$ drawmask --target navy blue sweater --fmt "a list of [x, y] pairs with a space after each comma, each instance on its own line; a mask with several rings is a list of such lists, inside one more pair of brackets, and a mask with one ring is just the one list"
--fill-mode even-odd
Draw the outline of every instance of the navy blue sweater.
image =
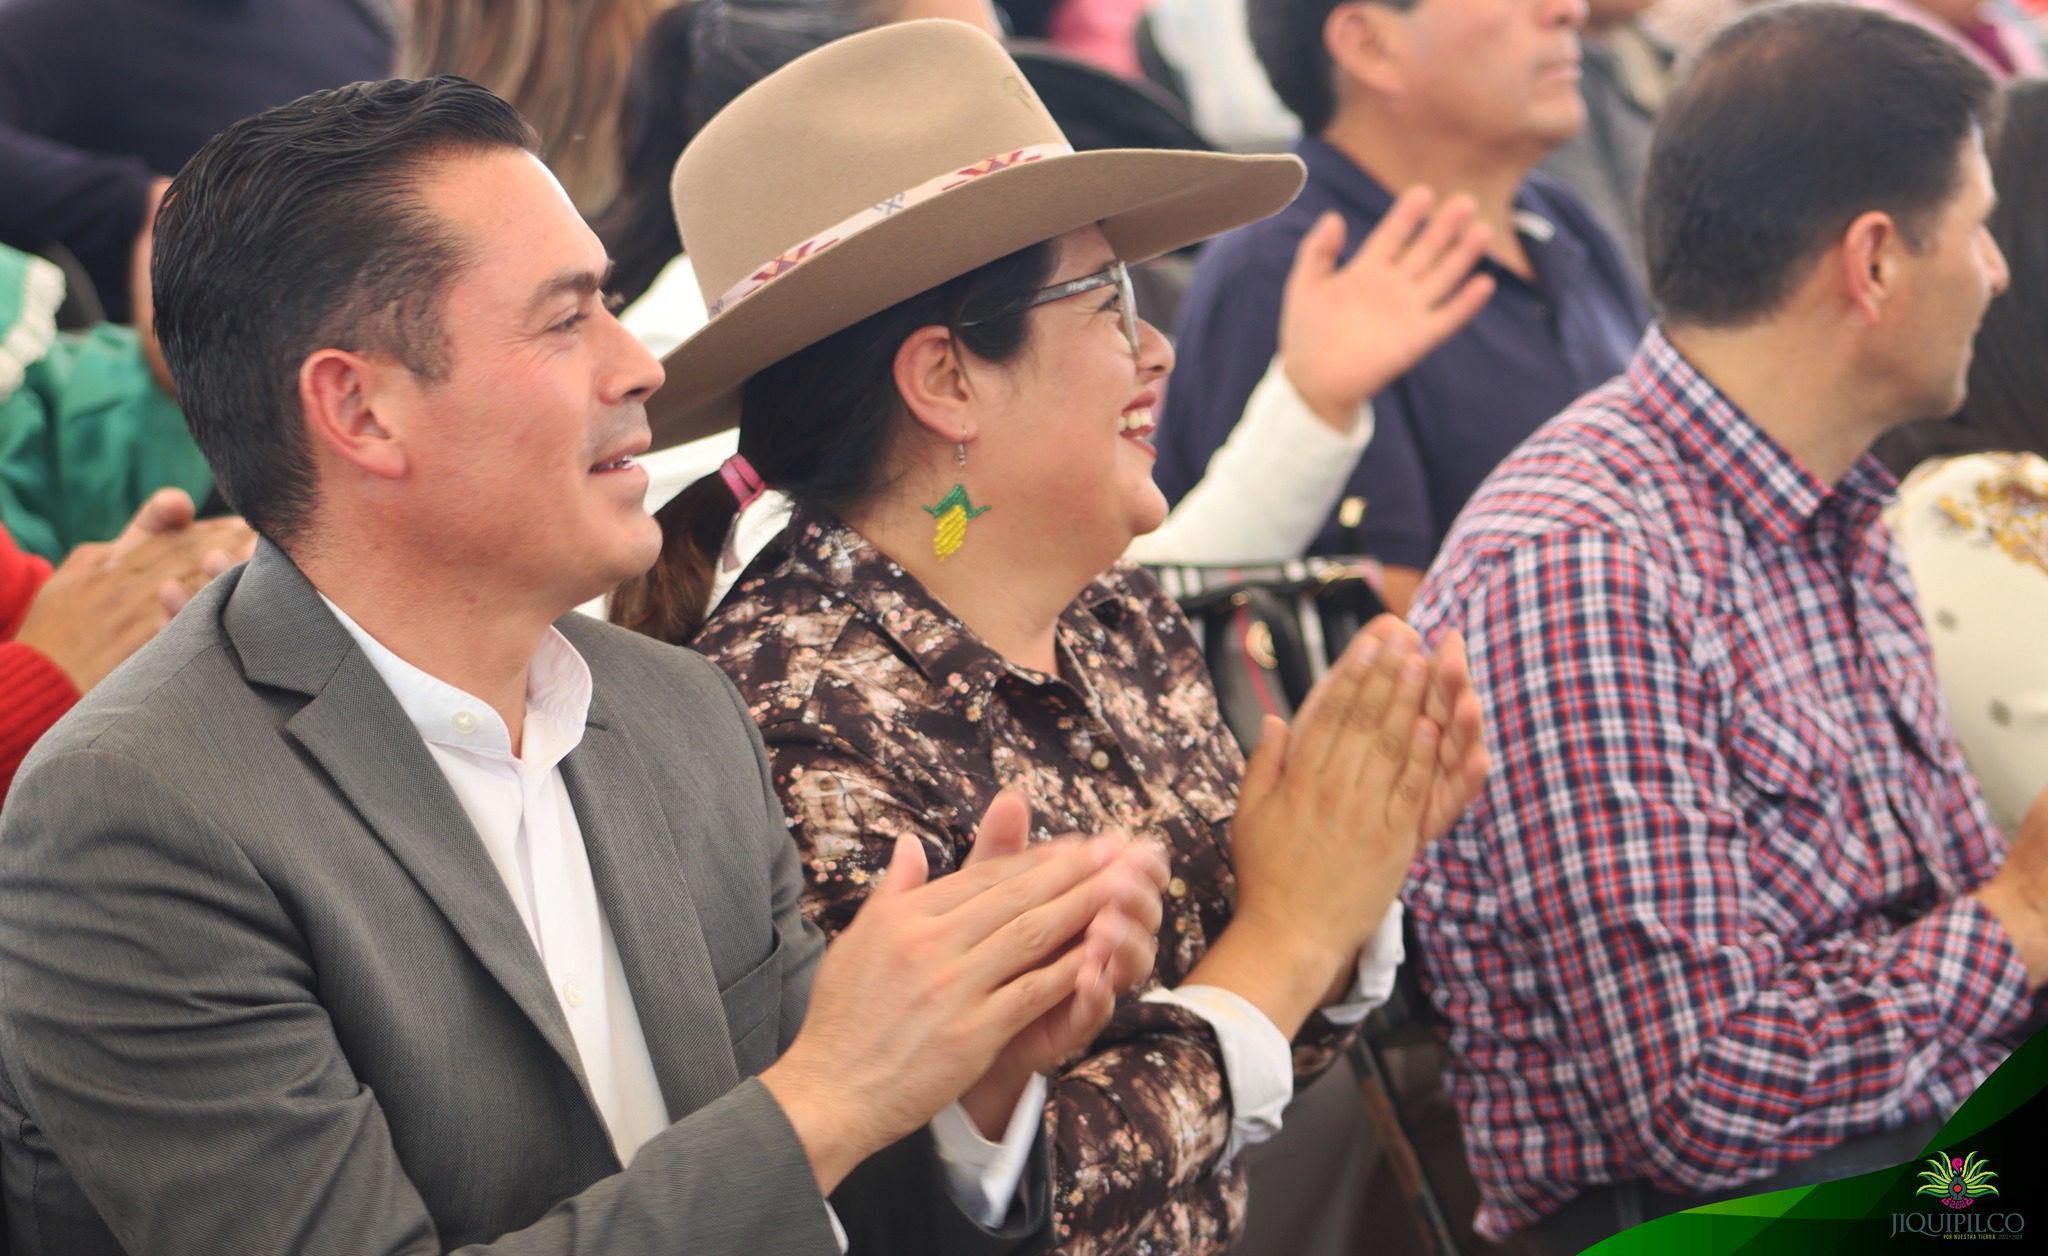
[[212, 135], [236, 120], [319, 89], [390, 75], [394, 55], [392, 32], [379, 0], [0, 0], [0, 242], [31, 251], [61, 243], [82, 261], [111, 317], [128, 318], [128, 261], [151, 178], [173, 174]]

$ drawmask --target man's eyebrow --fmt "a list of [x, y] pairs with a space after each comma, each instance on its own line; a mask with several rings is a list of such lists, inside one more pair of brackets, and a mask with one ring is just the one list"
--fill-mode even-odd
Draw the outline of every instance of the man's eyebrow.
[[562, 272], [543, 282], [536, 290], [528, 305], [529, 311], [536, 311], [564, 295], [584, 296], [601, 292], [611, 279], [614, 264], [608, 259], [603, 270], [577, 269]]

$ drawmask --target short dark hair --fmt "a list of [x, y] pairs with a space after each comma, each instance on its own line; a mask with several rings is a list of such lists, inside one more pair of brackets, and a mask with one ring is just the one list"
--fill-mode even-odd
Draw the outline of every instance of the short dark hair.
[[1654, 131], [1642, 189], [1643, 232], [1652, 296], [1667, 323], [1735, 327], [1777, 310], [1816, 259], [1858, 215], [1875, 210], [1890, 213], [1913, 248], [1956, 193], [1965, 144], [1995, 118], [1996, 87], [1985, 72], [1939, 36], [1887, 15], [1846, 4], [1802, 2], [1766, 7], [1733, 24], [1704, 50], [1687, 78], [1665, 104]]
[[156, 328], [190, 428], [229, 503], [264, 535], [283, 542], [302, 527], [313, 504], [311, 465], [298, 392], [298, 369], [309, 354], [323, 346], [390, 354], [423, 378], [441, 379], [449, 366], [439, 305], [446, 286], [470, 261], [464, 244], [426, 209], [417, 195], [418, 178], [437, 156], [501, 147], [536, 150], [535, 134], [512, 106], [468, 80], [448, 76], [358, 84], [316, 93], [234, 124], [207, 143], [173, 181], [158, 219], [152, 264]]
[[2009, 290], [1989, 307], [1977, 335], [1967, 377], [1967, 401], [1953, 418], [1918, 420], [1881, 441], [1875, 452], [1901, 475], [1927, 459], [1986, 451], [2027, 452], [2048, 458], [2048, 310], [2048, 78], [2017, 82], [2004, 92], [2002, 118], [1990, 158], [1999, 200], [1990, 220], [1991, 234], [2005, 255], [2013, 279]]
[[[1306, 134], [1320, 134], [1334, 119], [1338, 103], [1336, 66], [1324, 43], [1324, 30], [1330, 14], [1346, 0], [1247, 0], [1247, 16], [1252, 45], [1270, 83], [1282, 102], [1297, 118]], [[1387, 8], [1410, 10], [1418, 0], [1372, 0]]]

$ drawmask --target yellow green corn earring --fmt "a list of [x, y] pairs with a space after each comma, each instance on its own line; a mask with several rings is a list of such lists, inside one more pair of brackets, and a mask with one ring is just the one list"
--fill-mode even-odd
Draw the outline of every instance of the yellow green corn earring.
[[[932, 550], [938, 560], [943, 561], [959, 550], [963, 543], [968, 522], [987, 512], [991, 507], [973, 507], [963, 483], [956, 483], [948, 494], [936, 504], [922, 507], [924, 511], [937, 519]], [[964, 445], [957, 446], [960, 465], [965, 466]]]

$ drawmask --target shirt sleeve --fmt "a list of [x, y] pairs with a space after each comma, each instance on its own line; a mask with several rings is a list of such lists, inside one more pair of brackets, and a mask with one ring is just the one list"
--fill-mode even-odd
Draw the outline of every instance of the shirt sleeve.
[[141, 226], [148, 188], [154, 175], [141, 160], [86, 151], [48, 138], [46, 130], [71, 102], [79, 77], [67, 66], [80, 33], [60, 10], [53, 23], [49, 4], [32, 13], [26, 5], [0, 16], [0, 186], [8, 190], [0, 200], [0, 241], [31, 250], [59, 242], [81, 260], [108, 309], [126, 314], [129, 255]]
[[1335, 508], [1357, 458], [1372, 439], [1374, 427], [1371, 405], [1361, 405], [1348, 432], [1336, 432], [1309, 409], [1275, 358], [1254, 390], [1243, 415], [1200, 479], [1156, 531], [1135, 541], [1125, 555], [1133, 561], [1152, 563], [1221, 564], [1278, 562], [1301, 557]]
[[959, 1103], [951, 1104], [929, 1124], [953, 1199], [969, 1217], [990, 1230], [999, 1227], [1014, 1206], [1027, 1169], [1032, 1148], [1041, 1131], [1048, 1090], [1044, 1077], [1034, 1075], [1017, 1101], [1001, 1142], [992, 1142], [982, 1136]]
[[[1232, 1112], [1221, 1047], [1208, 1020], [1185, 1007], [1125, 997], [1088, 1051], [1049, 1079], [1047, 1137], [1051, 1150], [1055, 1232], [1112, 1237], [1138, 1228], [1182, 1189], [1220, 1166], [1230, 1138]], [[922, 841], [934, 877], [956, 869], [955, 843], [949, 832], [950, 812], [926, 808], [862, 754], [809, 726], [794, 722], [762, 729], [787, 815], [810, 878], [805, 911], [831, 936], [848, 925], [901, 839]]]
[[4, 801], [22, 761], [37, 742], [77, 701], [79, 694], [72, 680], [51, 660], [33, 648], [12, 642], [0, 643], [0, 692], [6, 695], [4, 707], [0, 707], [0, 803]]
[[158, 488], [181, 487], [197, 503], [204, 503], [213, 485], [212, 473], [174, 401], [157, 388], [131, 328], [102, 324], [83, 334], [61, 334], [27, 370], [21, 388], [0, 403], [0, 518], [25, 548], [56, 560], [80, 544], [108, 540], [120, 534], [137, 508]]
[[1219, 242], [1205, 254], [1179, 310], [1176, 327], [1176, 369], [1167, 386], [1154, 443], [1158, 454], [1153, 477], [1170, 503], [1179, 503], [1203, 478], [1213, 457], [1225, 445], [1275, 354], [1284, 285], [1297, 237], [1276, 235]]
[[45, 560], [21, 552], [4, 530], [0, 530], [0, 639], [0, 693], [6, 696], [0, 711], [0, 802], [4, 800], [20, 764], [34, 744], [76, 701], [79, 694], [71, 678], [39, 650], [12, 641], [40, 589], [52, 572]]
[[1385, 1004], [1392, 995], [1398, 969], [1406, 958], [1403, 937], [1404, 908], [1398, 900], [1390, 905], [1375, 933], [1358, 957], [1353, 984], [1339, 1001], [1320, 1010], [1324, 1018], [1339, 1026], [1359, 1025], [1372, 1011]]
[[[1520, 1121], [1538, 1138], [1539, 1110], [1579, 1109], [1600, 1122], [1621, 1157], [1667, 1191], [1697, 1193], [1732, 1186], [1859, 1134], [1923, 1113], [1925, 1088], [1964, 1060], [1994, 1060], [1987, 1043], [2020, 1027], [2029, 1008], [2023, 967], [2009, 938], [1974, 899], [1958, 898], [1901, 927], [1814, 935], [1790, 928], [1757, 888], [1751, 855], [1762, 827], [1786, 822], [1782, 800], [1746, 800], [1735, 791], [1715, 696], [1690, 652], [1686, 602], [1641, 547], [1603, 534], [1580, 533], [1529, 543], [1493, 560], [1485, 579], [1456, 599], [1499, 762], [1479, 804], [1429, 858], [1409, 897], [1428, 938], [1435, 996], [1454, 1026], [1452, 1047], [1496, 1111], [1475, 1139], [1474, 1160], [1515, 1180], [1570, 1179], [1571, 1165], [1544, 1163], [1540, 1148], [1488, 1146]], [[1506, 1037], [1557, 1033], [1570, 1057], [1556, 1068], [1532, 1065]], [[1555, 1013], [1530, 1025], [1532, 994]]]
[[[1143, 995], [1144, 1000], [1181, 1006], [1208, 1021], [1216, 1037], [1231, 1095], [1232, 1133], [1222, 1158], [1228, 1164], [1243, 1147], [1266, 1141], [1281, 1131], [1285, 1108], [1295, 1092], [1295, 1068], [1288, 1041], [1264, 1014], [1243, 997], [1220, 987], [1187, 984], [1172, 990], [1156, 989]], [[1392, 994], [1395, 972], [1404, 957], [1401, 933], [1402, 907], [1398, 901], [1389, 908], [1373, 938], [1357, 957], [1353, 984], [1339, 1001], [1320, 1009], [1321, 1018], [1341, 1032], [1355, 1026]]]

